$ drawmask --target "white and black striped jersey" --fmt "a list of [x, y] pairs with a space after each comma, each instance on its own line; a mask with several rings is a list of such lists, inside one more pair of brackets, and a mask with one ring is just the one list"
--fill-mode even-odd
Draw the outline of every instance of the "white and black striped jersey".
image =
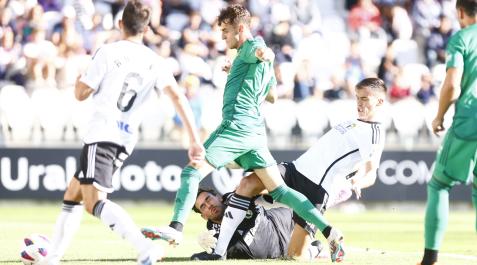
[[143, 115], [145, 102], [150, 97], [152, 90], [156, 87], [160, 92], [165, 86], [174, 85], [175, 81], [171, 71], [165, 67], [162, 59], [150, 49], [141, 44], [124, 40], [105, 45], [98, 50], [94, 56], [92, 62], [85, 73], [79, 80], [93, 89], [93, 114], [90, 120], [87, 132], [83, 139], [84, 143], [105, 142], [111, 142], [125, 147], [130, 155], [137, 141], [137, 131]]
[[325, 134], [302, 155], [296, 160], [293, 163], [298, 171], [313, 182], [323, 187], [331, 197], [339, 188], [333, 186], [337, 183], [345, 183], [345, 180], [351, 178], [364, 163], [368, 161], [372, 161], [378, 165], [381, 157], [384, 146], [385, 131], [383, 127], [380, 123], [357, 120], [352, 120], [338, 124]]

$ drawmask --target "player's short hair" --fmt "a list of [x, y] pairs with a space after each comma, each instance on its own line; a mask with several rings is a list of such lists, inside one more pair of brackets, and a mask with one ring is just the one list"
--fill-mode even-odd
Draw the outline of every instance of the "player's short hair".
[[132, 35], [136, 35], [144, 32], [144, 27], [149, 24], [151, 11], [149, 7], [145, 5], [139, 0], [130, 0], [125, 7], [123, 12], [122, 19], [124, 29], [128, 34]]
[[456, 7], [460, 8], [464, 9], [463, 10], [467, 15], [472, 17], [473, 16], [477, 15], [477, 0], [457, 0], [456, 3]]
[[380, 80], [382, 79], [371, 77], [373, 78], [366, 78], [362, 80], [357, 84], [356, 85], [356, 89], [360, 89], [367, 88], [371, 89], [372, 91], [386, 93], [387, 89], [387, 88], [383, 80]]
[[234, 25], [234, 26], [239, 24], [240, 23], [247, 24], [245, 25], [250, 26], [251, 17], [249, 12], [246, 8], [241, 5], [237, 4], [235, 4], [227, 7], [221, 10], [219, 15], [218, 18], [218, 24], [220, 27], [222, 23]]
[[[197, 194], [196, 199], [201, 193], [205, 192], [209, 193], [215, 196], [219, 195], [218, 194], [217, 191], [213, 190], [215, 189], [209, 188], [199, 188]], [[192, 210], [197, 213], [201, 213], [199, 209], [195, 206], [195, 202], [194, 202]]]

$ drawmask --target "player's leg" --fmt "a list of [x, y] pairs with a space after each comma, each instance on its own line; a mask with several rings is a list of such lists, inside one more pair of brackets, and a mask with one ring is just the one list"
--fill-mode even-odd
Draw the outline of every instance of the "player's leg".
[[149, 239], [144, 238], [132, 219], [122, 207], [115, 203], [107, 199], [107, 194], [113, 191], [112, 184], [112, 177], [122, 163], [127, 157], [127, 155], [123, 148], [113, 144], [105, 143], [99, 143], [95, 144], [87, 145], [88, 151], [87, 159], [84, 163], [85, 166], [82, 171], [86, 172], [80, 180], [82, 194], [85, 210], [99, 219], [108, 227], [122, 238], [128, 241], [139, 252], [138, 264], [153, 264], [158, 258], [161, 259], [163, 254], [161, 249], [155, 247]]
[[206, 159], [204, 162], [196, 166], [188, 165], [182, 170], [181, 175], [181, 183], [180, 187], [177, 192], [174, 205], [174, 214], [170, 226], [178, 231], [182, 231], [184, 224], [194, 204], [198, 189], [200, 181], [211, 172], [215, 169]]
[[204, 144], [206, 151], [205, 161], [201, 164], [194, 167], [190, 165], [184, 168], [181, 174], [181, 185], [176, 195], [173, 218], [169, 225], [173, 230], [169, 229], [162, 232], [160, 236], [164, 237], [163, 239], [173, 242], [181, 239], [183, 226], [192, 208], [196, 198], [199, 184], [201, 180], [216, 168], [222, 167], [247, 151], [246, 146], [246, 141], [240, 141], [240, 135], [230, 122], [224, 120], [221, 125], [211, 134]]
[[322, 247], [321, 244], [319, 246], [315, 246], [311, 245], [313, 239], [310, 235], [309, 231], [305, 230], [301, 225], [295, 224], [290, 240], [288, 248], [288, 256], [295, 259], [304, 260], [311, 260], [317, 257], [320, 252]]
[[280, 173], [277, 166], [271, 166], [271, 167], [255, 170], [255, 171], [269, 191], [273, 199], [286, 205], [292, 208], [299, 216], [313, 224], [320, 230], [329, 243], [330, 247], [332, 261], [336, 261], [340, 262], [344, 257], [344, 253], [342, 245], [343, 237], [340, 231], [330, 226], [326, 220], [315, 206], [301, 193], [288, 187], [280, 176]]
[[430, 265], [437, 262], [438, 254], [447, 225], [449, 210], [449, 190], [457, 183], [467, 183], [469, 175], [472, 169], [471, 165], [475, 163], [476, 156], [477, 142], [470, 142], [461, 140], [456, 138], [451, 127], [447, 133], [442, 146], [437, 155], [436, 159], [436, 163], [432, 178], [428, 184], [427, 192], [428, 194], [426, 209], [425, 224], [425, 246], [424, 255], [420, 265]]
[[71, 241], [78, 229], [80, 225], [83, 212], [83, 205], [81, 204], [82, 198], [79, 181], [76, 178], [78, 171], [70, 182], [65, 193], [61, 211], [57, 218], [53, 232], [51, 243], [52, 248], [48, 264], [53, 265], [59, 263]]

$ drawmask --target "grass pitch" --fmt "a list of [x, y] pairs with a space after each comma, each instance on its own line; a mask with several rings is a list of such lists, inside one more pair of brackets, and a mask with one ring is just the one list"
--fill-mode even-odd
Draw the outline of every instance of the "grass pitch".
[[[327, 219], [342, 230], [345, 236], [347, 257], [342, 264], [371, 265], [414, 265], [420, 260], [423, 247], [423, 228], [424, 210], [408, 211], [398, 207], [389, 207], [389, 209], [354, 213], [345, 213], [334, 210], [327, 212]], [[31, 203], [13, 203], [1, 202], [0, 207], [0, 264], [20, 264], [19, 253], [23, 237], [33, 233], [41, 233], [50, 237], [56, 217], [60, 210], [60, 203], [35, 204]], [[64, 257], [63, 264], [79, 265], [88, 264], [135, 264], [136, 253], [132, 247], [104, 226], [94, 217], [84, 214], [81, 227]], [[439, 265], [477, 265], [477, 234], [475, 230], [475, 214], [470, 208], [466, 210], [451, 211], [449, 223], [439, 261]], [[181, 245], [174, 248], [169, 246], [164, 242], [156, 242], [164, 247], [167, 255], [164, 262], [171, 264], [201, 264], [208, 263], [217, 264], [226, 263], [222, 261], [194, 262], [188, 260], [191, 254], [202, 251], [196, 242], [196, 235], [205, 229], [205, 222], [196, 214], [192, 212], [189, 221], [185, 228], [185, 238]], [[173, 213], [170, 205], [150, 203], [121, 203], [139, 226], [166, 225]], [[285, 260], [271, 260], [237, 261], [233, 260], [233, 264], [267, 263], [268, 264], [312, 264], [309, 262], [301, 262]], [[332, 264], [329, 259], [319, 259], [312, 262], [316, 264]], [[321, 235], [317, 235], [317, 239], [324, 240]]]

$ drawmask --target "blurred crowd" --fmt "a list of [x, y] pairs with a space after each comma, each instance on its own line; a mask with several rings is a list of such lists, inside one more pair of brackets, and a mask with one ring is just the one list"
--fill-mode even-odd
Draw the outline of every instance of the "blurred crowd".
[[[368, 76], [378, 76], [386, 82], [389, 92], [389, 101], [393, 103], [406, 99], [413, 99], [424, 105], [436, 100], [444, 77], [445, 49], [448, 39], [459, 27], [454, 13], [455, 1], [447, 0], [216, 0], [144, 0], [152, 7], [152, 21], [144, 43], [164, 58], [190, 101], [197, 121], [204, 129], [204, 138], [210, 128], [203, 124], [204, 107], [214, 94], [219, 100], [225, 84], [227, 74], [220, 69], [226, 60], [233, 57], [232, 51], [226, 50], [216, 19], [220, 9], [231, 3], [240, 3], [248, 7], [252, 15], [251, 23], [254, 35], [263, 37], [276, 54], [275, 67], [278, 85], [279, 98], [289, 100], [297, 103], [310, 98], [332, 102], [338, 100], [354, 99], [353, 87], [361, 79]], [[126, 0], [0, 0], [0, 87], [10, 82], [22, 86], [30, 96], [37, 89], [52, 88], [62, 90], [71, 89], [78, 75], [83, 72], [95, 51], [103, 44], [118, 40], [120, 36], [116, 26]], [[180, 131], [180, 120], [173, 118], [174, 127]]]

